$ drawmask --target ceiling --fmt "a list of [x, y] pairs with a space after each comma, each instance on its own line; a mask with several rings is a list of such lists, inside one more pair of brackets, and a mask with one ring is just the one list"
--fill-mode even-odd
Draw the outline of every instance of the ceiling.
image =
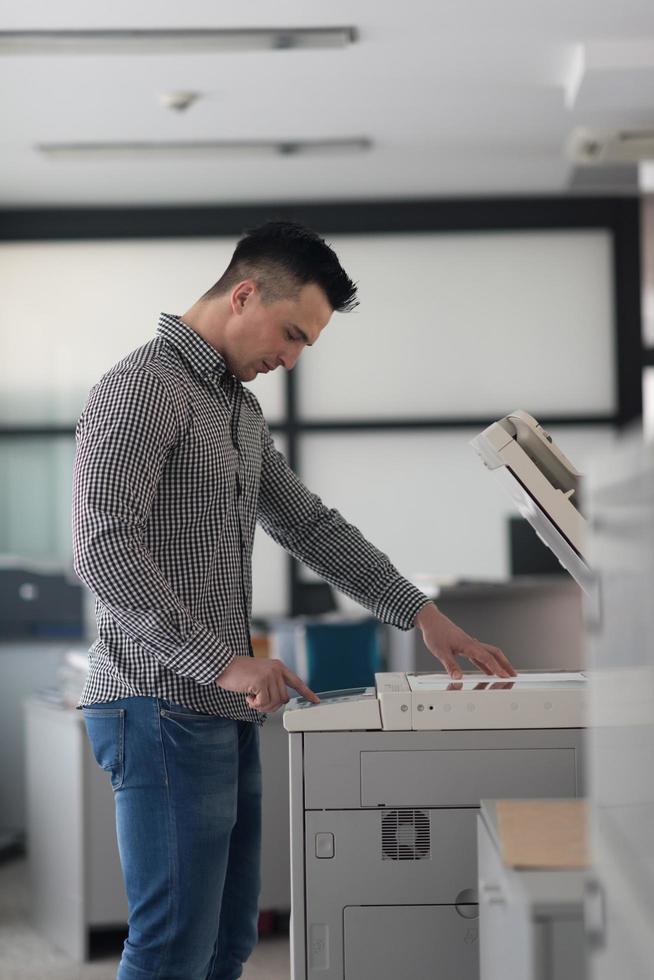
[[[573, 128], [654, 127], [654, 4], [649, 0], [409, 0], [399, 4], [381, 0], [313, 0], [256, 0], [230, 5], [207, 0], [112, 0], [112, 4], [91, 4], [86, 0], [58, 0], [57, 4], [26, 1], [0, 13], [0, 31], [109, 28], [220, 28], [353, 26], [359, 39], [340, 49], [144, 54], [0, 54], [0, 206], [9, 207], [64, 205], [245, 203], [460, 196], [562, 194], [574, 187], [575, 170], [564, 149]], [[372, 146], [360, 152], [286, 156], [249, 155], [80, 160], [48, 158], [36, 148], [39, 143], [132, 141], [295, 140], [364, 137]], [[162, 106], [160, 95], [179, 90], [198, 92], [201, 98], [181, 113]]]

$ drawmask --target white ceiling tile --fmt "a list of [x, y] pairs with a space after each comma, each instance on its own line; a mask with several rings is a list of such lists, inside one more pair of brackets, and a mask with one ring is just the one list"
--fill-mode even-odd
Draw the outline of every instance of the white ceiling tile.
[[[654, 7], [651, 0], [532, 0], [470, 0], [468, 4], [406, 0], [402, 7], [370, 0], [336, 0], [308, 5], [297, 0], [255, 1], [231, 8], [204, 0], [187, 0], [182, 11], [174, 0], [117, 0], [101, 7], [82, 0], [62, 0], [58, 3], [13, 4], [0, 14], [0, 30], [35, 29], [320, 26], [354, 25], [361, 40], [344, 50], [121, 56], [0, 56], [0, 205], [240, 202], [496, 194], [557, 193], [565, 190], [570, 170], [563, 151], [568, 135], [578, 124], [609, 128], [654, 116], [654, 84], [640, 64], [649, 38], [654, 40]], [[42, 160], [34, 147], [41, 142], [88, 141], [349, 138], [369, 137], [374, 148], [360, 157], [269, 160], [83, 163]], [[564, 90], [576, 44], [593, 44], [596, 58], [623, 53], [618, 87], [603, 71], [587, 77], [583, 108], [565, 109]], [[200, 99], [185, 112], [172, 112], [160, 106], [160, 93], [176, 89], [200, 92]]]

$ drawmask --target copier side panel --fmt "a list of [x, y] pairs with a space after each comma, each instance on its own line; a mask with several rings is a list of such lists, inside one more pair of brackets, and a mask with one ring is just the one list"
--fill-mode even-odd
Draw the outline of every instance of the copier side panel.
[[304, 764], [304, 737], [302, 733], [291, 733], [289, 737], [290, 832], [291, 917], [290, 928], [290, 956], [291, 980], [306, 980], [305, 909], [305, 881], [304, 822], [305, 816], [303, 768]]
[[[361, 924], [370, 930], [379, 916], [383, 920], [390, 905], [411, 910], [416, 905], [424, 905], [423, 916], [442, 947], [450, 946], [452, 922], [463, 927], [459, 952], [454, 961], [459, 967], [470, 958], [470, 952], [462, 937], [476, 937], [476, 854], [474, 845], [476, 809], [400, 810], [382, 808], [376, 809], [308, 811], [306, 815], [307, 937], [308, 980], [342, 980], [344, 967], [343, 958], [349, 941], [351, 966], [360, 960], [361, 944], [352, 932], [353, 924], [361, 919], [353, 907], [367, 907]], [[351, 977], [378, 977], [377, 973], [355, 973]], [[406, 946], [407, 933], [398, 935], [397, 942]], [[324, 840], [330, 843], [330, 856], [325, 856]], [[349, 940], [347, 936], [348, 914], [350, 923]]]

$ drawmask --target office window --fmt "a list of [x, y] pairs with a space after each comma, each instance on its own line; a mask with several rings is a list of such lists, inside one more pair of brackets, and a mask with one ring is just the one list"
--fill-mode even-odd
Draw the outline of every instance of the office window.
[[[257, 524], [253, 554], [253, 616], [282, 615], [287, 613], [289, 605], [288, 584], [288, 566], [284, 550], [275, 542]], [[280, 452], [286, 454], [286, 439], [277, 433], [274, 437], [275, 445]]]
[[613, 302], [610, 234], [605, 230], [333, 236], [332, 241], [346, 270], [360, 285], [360, 307], [352, 313], [334, 317], [314, 349], [305, 353], [299, 376], [299, 414], [306, 419], [450, 417], [498, 417], [521, 405], [529, 405], [534, 415], [608, 413], [615, 411]]
[[9, 439], [0, 440], [0, 481], [2, 506], [0, 506], [0, 553], [15, 555], [58, 563], [69, 563], [72, 555], [71, 532], [71, 489], [74, 442], [69, 436], [53, 437], [43, 438]]
[[[150, 339], [155, 333], [159, 311], [182, 314], [223, 272], [234, 246], [234, 238], [127, 241], [95, 241], [0, 244], [0, 264], [3, 270], [3, 293], [0, 305], [0, 424], [72, 424], [77, 418], [93, 383], [114, 363]], [[283, 382], [280, 372], [256, 380], [252, 386], [269, 420], [278, 421], [283, 413]]]

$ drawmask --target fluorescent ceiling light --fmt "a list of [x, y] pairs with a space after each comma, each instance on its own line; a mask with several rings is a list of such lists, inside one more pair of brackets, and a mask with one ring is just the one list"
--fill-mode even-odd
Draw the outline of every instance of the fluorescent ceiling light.
[[577, 43], [574, 47], [568, 69], [567, 76], [564, 81], [564, 98], [566, 109], [571, 110], [573, 109], [582, 83], [586, 67], [586, 49], [584, 45]]
[[284, 156], [336, 154], [366, 151], [371, 147], [371, 141], [365, 138], [344, 138], [340, 139], [294, 140], [229, 140], [207, 141], [149, 141], [47, 143], [37, 145], [38, 151], [53, 159], [87, 159], [91, 160], [169, 157], [213, 157], [278, 155]]
[[332, 27], [228, 29], [127, 29], [105, 30], [46, 30], [0, 31], [0, 54], [35, 54], [39, 55], [68, 54], [141, 54], [227, 51], [269, 50], [346, 47], [357, 39], [354, 27]]

